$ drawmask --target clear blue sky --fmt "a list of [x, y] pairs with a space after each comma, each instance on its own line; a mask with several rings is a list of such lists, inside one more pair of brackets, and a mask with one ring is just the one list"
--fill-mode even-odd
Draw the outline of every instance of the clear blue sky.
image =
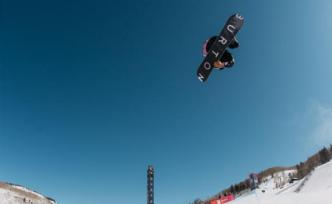
[[[155, 203], [160, 204], [176, 204], [187, 203], [198, 197], [205, 198], [246, 177], [249, 173], [276, 165], [294, 165], [332, 141], [332, 57], [332, 24], [330, 23], [332, 4], [329, 0], [310, 1], [222, 0], [189, 1], [179, 0], [143, 0], [139, 1], [119, 0], [101, 0], [97, 1], [75, 0], [33, 1], [1, 0], [0, 8], [0, 180], [24, 185], [56, 199], [60, 204], [123, 203], [146, 203], [146, 169], [148, 164], [154, 164], [156, 171]], [[233, 51], [237, 64], [230, 70], [213, 72], [207, 83], [201, 84], [195, 76], [196, 70], [202, 59], [201, 48], [206, 38], [219, 32], [226, 19], [237, 11], [245, 17], [245, 25], [238, 35], [241, 45], [240, 49]]]

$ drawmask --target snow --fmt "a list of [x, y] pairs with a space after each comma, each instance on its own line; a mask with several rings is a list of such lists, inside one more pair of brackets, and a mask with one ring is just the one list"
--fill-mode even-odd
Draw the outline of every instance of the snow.
[[25, 192], [33, 194], [41, 198], [43, 198], [45, 197], [37, 193], [22, 186], [16, 185], [11, 185], [17, 189], [19, 189]]
[[256, 192], [252, 194], [245, 197], [240, 198], [232, 202], [229, 203], [234, 204], [286, 204], [299, 204], [297, 203], [306, 204], [327, 204], [331, 203], [331, 192], [303, 193], [287, 193], [279, 195], [271, 194], [264, 194], [258, 191], [256, 191]]
[[57, 203], [36, 192], [30, 190], [24, 187], [17, 185], [5, 183], [0, 182], [0, 204], [55, 204]]
[[315, 192], [328, 191], [332, 193], [332, 161], [321, 166], [317, 167], [308, 181], [301, 191], [301, 192], [306, 193]]
[[[275, 178], [270, 177], [266, 178], [264, 182], [260, 185], [258, 189], [248, 194], [242, 196], [229, 203], [232, 204], [328, 204], [332, 203], [332, 161], [316, 168], [308, 177], [290, 184], [282, 180], [284, 179], [288, 179], [288, 174], [293, 172], [280, 172], [273, 177]], [[302, 187], [299, 192], [294, 192], [300, 187], [303, 182]], [[275, 185], [278, 184], [282, 184], [281, 186]]]

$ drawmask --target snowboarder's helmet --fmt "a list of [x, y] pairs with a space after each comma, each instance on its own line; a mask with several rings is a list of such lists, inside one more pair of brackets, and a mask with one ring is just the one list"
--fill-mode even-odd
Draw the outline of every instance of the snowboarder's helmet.
[[203, 51], [203, 56], [206, 57], [208, 53], [207, 47], [209, 40], [210, 39], [206, 40], [204, 44], [203, 43], [203, 48], [202, 53]]
[[206, 57], [210, 49], [217, 38], [217, 36], [214, 36], [205, 41], [204, 45], [203, 46], [203, 56]]

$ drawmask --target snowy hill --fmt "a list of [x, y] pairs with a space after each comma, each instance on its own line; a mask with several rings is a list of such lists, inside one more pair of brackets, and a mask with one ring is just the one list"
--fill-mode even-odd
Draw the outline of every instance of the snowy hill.
[[[332, 193], [332, 165], [332, 161], [329, 162], [321, 166], [317, 167], [310, 178], [304, 186], [301, 192], [305, 193], [316, 192], [328, 191]], [[332, 194], [331, 195], [331, 202], [332, 200]]]
[[281, 172], [273, 177], [266, 178], [265, 182], [260, 185], [259, 189], [242, 196], [238, 198], [229, 204], [298, 204], [328, 204], [332, 203], [332, 161], [329, 162], [318, 167], [309, 175], [303, 179], [290, 184], [284, 181], [283, 178], [287, 179], [287, 175], [293, 172]]
[[12, 184], [4, 183], [0, 182], [0, 204], [56, 204], [56, 203], [53, 199], [49, 198], [46, 197], [38, 193], [21, 186]]

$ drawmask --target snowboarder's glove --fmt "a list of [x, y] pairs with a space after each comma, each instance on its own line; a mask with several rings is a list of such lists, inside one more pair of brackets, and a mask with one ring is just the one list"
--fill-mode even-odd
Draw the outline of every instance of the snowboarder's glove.
[[228, 47], [231, 49], [234, 49], [239, 47], [239, 43], [237, 39], [236, 38], [235, 36], [231, 42]]

